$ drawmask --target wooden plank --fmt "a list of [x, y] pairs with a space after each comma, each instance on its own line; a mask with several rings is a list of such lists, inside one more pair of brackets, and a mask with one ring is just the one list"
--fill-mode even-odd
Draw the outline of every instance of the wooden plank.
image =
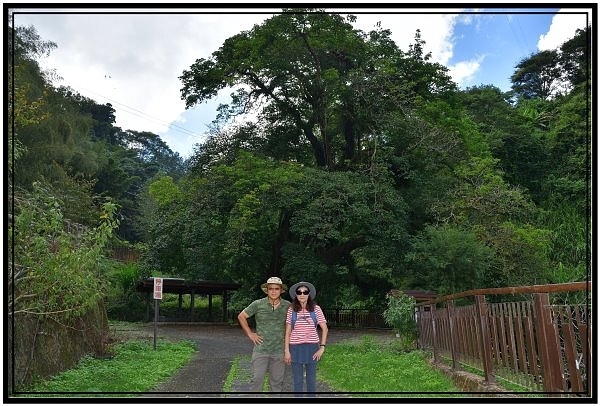
[[567, 388], [565, 389], [575, 392], [583, 392], [583, 387], [582, 378], [576, 362], [578, 353], [576, 347], [575, 334], [573, 328], [573, 320], [571, 311], [571, 307], [567, 305], [561, 308], [561, 324], [567, 370], [565, 374], [568, 376]]
[[534, 306], [535, 334], [538, 345], [544, 389], [547, 392], [558, 392], [562, 390], [560, 359], [560, 350], [558, 346], [556, 332], [554, 329], [555, 325], [552, 322], [552, 316], [547, 293], [536, 293], [534, 296]]
[[495, 364], [499, 366], [502, 364], [502, 360], [500, 350], [501, 352], [501, 344], [499, 338], [499, 320], [497, 316], [495, 316], [491, 318], [492, 320], [492, 334], [491, 334], [493, 346], [493, 352], [494, 356]]
[[492, 335], [490, 330], [489, 321], [492, 317], [488, 315], [488, 306], [485, 301], [485, 297], [479, 294], [476, 298], [477, 316], [479, 321], [478, 326], [479, 333], [483, 367], [485, 380], [488, 384], [495, 383], [495, 378], [493, 373], [492, 354]]
[[448, 340], [449, 338], [449, 344], [452, 360], [452, 367], [455, 371], [460, 369], [460, 362], [459, 355], [457, 351], [455, 318], [456, 319], [454, 301], [447, 301], [447, 318], [449, 329]]
[[587, 281], [585, 282], [573, 282], [558, 284], [535, 285], [511, 287], [495, 288], [477, 289], [465, 291], [458, 293], [440, 297], [433, 300], [423, 302], [420, 304], [428, 305], [434, 303], [439, 303], [466, 297], [480, 295], [505, 295], [550, 293], [565, 292], [587, 291], [591, 292], [592, 288], [592, 281]]
[[558, 391], [566, 391], [567, 387], [563, 365], [563, 353], [560, 342], [560, 334], [558, 322], [558, 311], [552, 311], [558, 309], [555, 307], [550, 307], [551, 322], [551, 326], [553, 333], [550, 337], [553, 341], [555, 346], [555, 350], [552, 367], [554, 368], [553, 374], [554, 383]]
[[[496, 372], [518, 384], [536, 391], [543, 391], [551, 395], [568, 390], [581, 393], [589, 390], [592, 371], [591, 364], [591, 340], [589, 336], [590, 328], [585, 311], [578, 306], [559, 307], [550, 305], [548, 292], [575, 291], [581, 285], [591, 290], [591, 284], [577, 284], [551, 286], [544, 292], [541, 286], [527, 288], [533, 293], [533, 302], [528, 301], [487, 304], [483, 295], [476, 295], [476, 305], [457, 307], [445, 303], [452, 295], [445, 298], [444, 303], [431, 324], [436, 324], [436, 341], [440, 351], [453, 360], [453, 367], [457, 368], [461, 360], [475, 366], [481, 365], [486, 372], [486, 358], [488, 363], [487, 374], [493, 378], [494, 365], [504, 366]], [[423, 323], [419, 327], [424, 330], [427, 324]], [[486, 314], [481, 314], [483, 308]]]
[[467, 330], [469, 334], [469, 341], [470, 353], [473, 359], [481, 361], [482, 357], [481, 356], [479, 347], [477, 339], [478, 335], [478, 331], [477, 320], [474, 314], [473, 315], [472, 311], [468, 318], [468, 323]]
[[513, 302], [506, 305], [508, 310], [505, 324], [507, 325], [507, 339], [508, 349], [510, 360], [510, 364], [513, 371], [518, 372], [517, 359], [517, 354], [515, 341], [514, 320]]
[[517, 304], [515, 320], [514, 318], [516, 344], [518, 351], [518, 370], [523, 373], [527, 373], [526, 362], [525, 347], [523, 325], [524, 314], [525, 314], [524, 302]]
[[542, 381], [541, 372], [539, 366], [538, 352], [536, 348], [535, 338], [532, 317], [528, 315], [524, 320], [524, 324], [525, 336], [528, 359], [528, 370], [532, 378], [536, 388], [540, 388], [540, 385]]
[[506, 338], [506, 327], [504, 322], [505, 318], [504, 316], [505, 312], [505, 307], [503, 302], [501, 305], [501, 314], [498, 318], [499, 324], [499, 335], [498, 339], [501, 357], [501, 364], [505, 367], [509, 367], [508, 354], [507, 348], [508, 346]]

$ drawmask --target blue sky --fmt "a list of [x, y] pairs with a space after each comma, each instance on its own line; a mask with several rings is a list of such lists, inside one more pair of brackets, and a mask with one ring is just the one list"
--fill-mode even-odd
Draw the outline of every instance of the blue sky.
[[[207, 58], [229, 37], [260, 23], [281, 9], [265, 7], [235, 10], [196, 8], [172, 10], [163, 8], [135, 9], [126, 14], [120, 9], [61, 9], [59, 8], [18, 8], [14, 20], [16, 25], [34, 25], [43, 40], [56, 42], [58, 48], [40, 62], [43, 68], [52, 70], [60, 77], [54, 84], [68, 86], [102, 104], [111, 103], [116, 110], [116, 125], [125, 130], [148, 131], [159, 134], [171, 148], [185, 158], [192, 154], [194, 145], [205, 140], [208, 125], [215, 118], [218, 102], [227, 102], [230, 90], [221, 91], [218, 98], [187, 110], [180, 96], [181, 81], [177, 78], [198, 58]], [[369, 32], [379, 20], [383, 28], [389, 28], [396, 43], [404, 51], [413, 43], [416, 29], [420, 29], [426, 52], [431, 52], [433, 61], [447, 66], [454, 81], [462, 88], [490, 83], [505, 91], [510, 89], [510, 78], [518, 61], [544, 49], [554, 49], [574, 35], [577, 28], [584, 28], [588, 9], [526, 8], [498, 9], [409, 9], [404, 7], [367, 9], [346, 7], [328, 10], [345, 14], [350, 13], [357, 15], [356, 28]]]
[[557, 12], [558, 9], [550, 9], [548, 13], [523, 14], [507, 13], [479, 14], [472, 16], [468, 14], [464, 15], [465, 19], [472, 17], [478, 20], [474, 22], [456, 23], [455, 32], [454, 53], [448, 64], [453, 65], [461, 61], [471, 59], [475, 56], [482, 56], [481, 66], [466, 83], [470, 85], [493, 84], [504, 91], [510, 90], [510, 77], [514, 72], [515, 65], [524, 58], [539, 51], [538, 44], [540, 36], [548, 32], [554, 15], [549, 12]]

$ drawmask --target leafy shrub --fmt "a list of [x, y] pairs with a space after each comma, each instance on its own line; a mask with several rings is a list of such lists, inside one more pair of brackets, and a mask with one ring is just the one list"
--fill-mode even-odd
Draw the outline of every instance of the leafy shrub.
[[11, 317], [19, 314], [53, 318], [65, 320], [77, 317], [96, 307], [103, 289], [99, 275], [103, 252], [119, 223], [115, 218], [117, 207], [115, 203], [107, 202], [102, 205], [100, 219], [95, 227], [87, 227], [70, 222], [63, 214], [63, 202], [53, 194], [50, 188], [40, 183], [34, 183], [34, 192], [18, 197], [16, 204], [16, 213], [13, 226], [8, 229], [9, 242], [13, 255], [9, 257], [9, 305]]
[[116, 261], [108, 261], [111, 263], [107, 267], [106, 277], [109, 282], [109, 288], [107, 294], [107, 314], [110, 319], [118, 320], [135, 321], [142, 320], [144, 316], [146, 303], [145, 298], [142, 293], [135, 291], [136, 283], [141, 279], [141, 271], [138, 263], [123, 263]]
[[416, 303], [414, 298], [401, 292], [387, 295], [387, 308], [384, 310], [383, 315], [385, 322], [391, 327], [405, 340], [411, 343], [416, 339], [417, 334], [416, 323], [414, 319], [414, 307]]

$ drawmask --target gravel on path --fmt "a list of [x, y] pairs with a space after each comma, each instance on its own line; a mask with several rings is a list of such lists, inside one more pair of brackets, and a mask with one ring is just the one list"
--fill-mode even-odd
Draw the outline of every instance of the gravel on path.
[[[198, 351], [191, 361], [165, 382], [161, 383], [153, 391], [145, 393], [142, 397], [187, 398], [212, 397], [247, 397], [276, 396], [272, 394], [260, 394], [248, 392], [249, 385], [247, 378], [250, 374], [250, 362], [249, 357], [252, 352], [252, 344], [244, 334], [240, 327], [227, 324], [197, 323], [160, 323], [157, 328], [157, 338], [178, 340], [187, 339], [196, 343]], [[329, 328], [328, 343], [357, 340], [366, 334], [384, 337], [390, 336], [391, 332], [384, 330], [371, 330], [341, 329]], [[237, 379], [232, 384], [232, 392], [223, 392], [224, 385], [234, 360], [239, 357]], [[345, 395], [336, 393], [324, 383], [318, 381], [318, 397], [345, 397]], [[286, 372], [286, 382], [284, 386], [284, 393], [278, 396], [284, 397], [293, 396], [291, 369], [289, 366]], [[153, 337], [154, 333], [153, 323], [142, 326], [143, 334]]]

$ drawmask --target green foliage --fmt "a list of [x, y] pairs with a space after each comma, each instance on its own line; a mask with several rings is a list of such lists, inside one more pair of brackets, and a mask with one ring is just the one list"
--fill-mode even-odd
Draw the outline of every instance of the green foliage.
[[484, 274], [483, 281], [493, 281], [496, 285], [484, 287], [505, 286], [521, 286], [550, 283], [548, 273], [551, 268], [549, 260], [551, 231], [529, 225], [521, 225], [509, 222], [505, 222], [481, 232], [480, 237], [494, 252], [494, 257]]
[[109, 261], [104, 272], [104, 277], [107, 288], [105, 293], [106, 297], [106, 308], [107, 316], [112, 320], [127, 320], [132, 321], [139, 320], [145, 311], [145, 300], [142, 294], [134, 289], [139, 281], [143, 278], [139, 264], [135, 263], [123, 263], [115, 261]]
[[60, 374], [51, 379], [37, 384], [29, 392], [46, 392], [57, 393], [57, 397], [72, 393], [79, 395], [84, 394], [95, 394], [122, 396], [118, 392], [147, 392], [166, 379], [190, 360], [196, 350], [194, 343], [185, 340], [173, 343], [160, 340], [154, 350], [152, 343], [134, 341], [115, 345], [114, 349], [115, 355], [112, 359], [96, 359], [88, 356], [82, 359], [76, 367]]
[[[182, 95], [187, 107], [215, 97], [222, 88], [239, 87], [228, 105], [222, 105], [208, 141], [198, 146], [188, 170], [157, 134], [115, 128], [115, 109], [79, 95], [74, 89], [53, 87], [35, 59], [56, 46], [40, 39], [33, 27], [12, 29], [9, 78], [8, 110], [15, 125], [9, 128], [9, 145], [16, 150], [7, 163], [16, 183], [9, 191], [33, 190], [34, 181], [50, 182], [64, 218], [94, 228], [100, 212], [99, 196], [108, 197], [119, 207], [117, 236], [128, 241], [145, 241], [139, 275], [160, 274], [210, 280], [231, 280], [244, 284], [235, 298], [244, 303], [262, 293], [257, 288], [268, 275], [281, 275], [285, 280], [309, 279], [323, 288], [323, 304], [350, 303], [378, 306], [385, 305], [384, 293], [397, 284], [447, 292], [481, 286], [581, 279], [589, 274], [591, 177], [590, 37], [589, 29], [579, 31], [557, 51], [532, 54], [516, 67], [513, 93], [503, 93], [489, 84], [459, 92], [442, 65], [432, 63], [419, 31], [406, 52], [399, 49], [383, 26], [366, 33], [351, 26], [352, 17], [310, 9], [292, 9], [227, 39], [208, 59], [200, 58], [181, 74]], [[234, 115], [252, 110], [258, 120], [224, 127]], [[47, 263], [30, 257], [30, 263]]]
[[552, 269], [549, 278], [552, 283], [557, 283], [590, 280], [592, 270], [589, 266], [589, 257], [592, 251], [591, 242], [590, 217], [580, 208], [569, 202], [556, 203], [547, 211], [542, 212], [540, 221], [550, 230], [548, 253], [551, 263], [556, 264]]
[[[351, 172], [329, 172], [288, 163], [275, 162], [241, 151], [233, 164], [216, 166], [200, 180], [192, 176], [181, 181], [179, 188], [183, 193], [181, 201], [157, 208], [146, 259], [148, 267], [200, 279], [222, 279], [240, 282], [256, 295], [258, 285], [269, 275], [280, 275], [287, 280], [310, 278], [315, 283], [327, 286], [339, 285], [339, 279], [346, 279], [349, 285], [358, 285], [362, 292], [360, 301], [370, 293], [390, 288], [385, 281], [391, 270], [386, 264], [401, 247], [405, 237], [403, 209], [406, 205], [391, 185], [385, 171], [373, 175]], [[338, 301], [337, 291], [324, 296], [323, 300]], [[182, 223], [181, 218], [189, 219]]]
[[414, 309], [416, 302], [412, 296], [409, 296], [400, 291], [395, 291], [395, 294], [387, 294], [387, 308], [384, 310], [383, 315], [385, 322], [399, 334], [404, 337], [410, 340], [414, 340], [417, 334], [416, 323], [414, 317]]
[[548, 99], [566, 94], [573, 88], [589, 80], [591, 40], [590, 27], [583, 29], [578, 29], [574, 37], [564, 42], [557, 49], [541, 51], [521, 60], [517, 65], [514, 74], [510, 77], [513, 83], [512, 88], [517, 97], [528, 99], [533, 98]]
[[557, 50], [544, 50], [520, 61], [516, 68], [515, 73], [511, 76], [512, 88], [515, 93], [520, 97], [525, 99], [534, 98], [548, 99], [557, 91], [560, 84], [561, 68], [559, 64], [559, 58]]
[[412, 251], [405, 257], [410, 270], [411, 286], [416, 288], [431, 289], [442, 295], [450, 294], [480, 287], [486, 282], [483, 277], [485, 271], [489, 268], [493, 255], [493, 251], [481, 242], [474, 233], [450, 226], [427, 226], [423, 231], [413, 239]]
[[592, 38], [590, 32], [591, 27], [589, 25], [584, 29], [577, 29], [574, 37], [566, 41], [561, 45], [559, 54], [561, 66], [563, 67], [562, 77], [567, 80], [572, 87], [576, 87], [587, 82], [589, 76], [591, 61], [588, 55], [591, 48], [591, 44]]
[[[175, 215], [163, 213], [174, 234], [156, 233], [157, 241], [169, 241], [169, 250], [153, 250], [161, 255], [180, 256], [186, 274], [230, 278], [246, 286], [243, 297], [251, 296], [264, 277], [274, 273], [288, 279], [309, 278], [319, 285], [339, 287], [321, 300], [333, 303], [382, 303], [382, 294], [396, 283], [447, 292], [513, 281], [518, 269], [529, 269], [518, 281], [546, 281], [547, 269], [558, 265], [548, 261], [548, 230], [535, 222], [540, 209], [535, 205], [545, 200], [544, 188], [553, 185], [571, 185], [570, 194], [578, 196], [584, 176], [581, 151], [586, 147], [574, 120], [584, 123], [579, 108], [586, 105], [578, 98], [548, 101], [529, 98], [512, 105], [509, 96], [488, 85], [460, 93], [444, 79], [444, 70], [428, 62], [419, 33], [407, 54], [389, 44], [389, 33], [382, 29], [338, 38], [333, 33], [345, 33], [347, 28], [333, 17], [305, 12], [277, 16], [254, 29], [231, 38], [208, 60], [200, 60], [181, 76], [185, 86], [182, 93], [189, 106], [212, 97], [220, 89], [235, 83], [248, 83], [252, 90], [234, 95], [232, 106], [222, 108], [223, 118], [244, 106], [259, 106], [252, 97], [263, 97], [258, 123], [215, 132], [197, 156], [197, 166], [187, 181], [186, 202], [178, 208], [190, 226], [180, 234]], [[569, 143], [553, 143], [567, 133], [567, 121], [577, 145], [563, 168], [571, 168], [545, 180], [545, 174]], [[333, 64], [325, 57], [317, 62], [319, 74], [307, 77], [317, 66], [307, 65], [306, 48], [335, 59], [344, 55], [349, 64]], [[310, 87], [327, 105], [303, 98], [297, 82]], [[277, 47], [274, 31], [289, 32], [288, 48]], [[313, 147], [314, 161], [307, 160], [299, 145]], [[548, 115], [560, 104], [568, 114]], [[258, 84], [248, 72], [263, 71]], [[348, 152], [348, 147], [361, 145], [361, 154]], [[296, 33], [307, 36], [307, 43], [297, 43]], [[168, 258], [156, 256], [157, 263], [169, 263]], [[425, 225], [433, 223], [438, 230], [435, 234]], [[314, 170], [313, 166], [326, 166], [330, 171]], [[344, 45], [333, 54], [330, 45]], [[294, 167], [281, 159], [302, 163]], [[293, 70], [306, 65], [305, 72]]]
[[458, 98], [447, 97], [446, 99], [440, 100], [435, 100], [424, 104], [419, 111], [419, 115], [429, 123], [434, 125], [435, 130], [444, 133], [457, 135], [462, 140], [462, 146], [470, 156], [485, 158], [490, 156], [489, 145], [486, 141], [482, 133], [480, 133], [474, 121], [465, 113], [465, 109], [459, 102]]
[[[285, 12], [268, 19], [263, 23], [229, 38], [208, 59], [200, 58], [179, 78], [183, 81], [182, 96], [188, 107], [215, 97], [219, 90], [228, 87], [238, 87], [230, 104], [220, 106], [218, 120], [224, 123], [232, 117], [252, 109], [257, 109], [264, 129], [263, 145], [277, 146], [277, 138], [292, 141], [300, 135], [303, 144], [311, 146], [315, 165], [333, 170], [360, 166], [370, 161], [373, 150], [364, 147], [380, 125], [379, 120], [385, 114], [411, 104], [414, 100], [455, 89], [443, 66], [429, 62], [430, 55], [422, 55], [423, 42], [417, 34], [415, 47], [407, 54], [399, 50], [390, 37], [390, 31], [379, 27], [368, 33], [354, 29], [350, 23], [352, 16], [345, 20], [341, 15], [313, 9], [296, 9], [289, 13]], [[296, 155], [292, 158], [304, 163], [304, 156]]]
[[103, 204], [103, 211], [98, 225], [91, 229], [79, 229], [75, 232], [67, 229], [74, 226], [64, 219], [61, 208], [61, 202], [41, 185], [36, 184], [33, 194], [20, 196], [17, 202], [17, 213], [14, 220], [14, 228], [9, 228], [9, 246], [13, 247], [13, 256], [9, 257], [9, 280], [11, 316], [21, 313], [36, 314], [42, 316], [68, 319], [81, 314], [96, 304], [104, 289], [102, 285], [99, 264], [103, 256], [103, 252], [119, 223], [115, 218], [116, 206], [111, 202]]
[[177, 200], [182, 194], [178, 187], [174, 184], [172, 176], [165, 176], [150, 184], [148, 190], [149, 194], [157, 203], [161, 207], [166, 205], [172, 202]]
[[449, 210], [454, 214], [445, 214], [445, 218], [456, 216], [464, 222], [476, 224], [481, 223], [485, 224], [494, 223], [503, 218], [528, 218], [535, 209], [532, 203], [520, 188], [508, 185], [502, 177], [502, 173], [497, 167], [498, 159], [489, 158], [472, 158], [456, 167], [455, 174], [458, 180], [456, 189], [452, 191], [453, 198]]
[[95, 199], [97, 195], [110, 197], [119, 207], [121, 220], [117, 234], [122, 238], [135, 241], [140, 237], [133, 222], [138, 211], [135, 198], [144, 182], [159, 173], [180, 177], [183, 171], [182, 159], [170, 150], [158, 135], [146, 132], [124, 131], [114, 125], [115, 119], [114, 110], [110, 104], [100, 105], [69, 88], [53, 86], [46, 74], [42, 72], [35, 58], [48, 53], [55, 45], [41, 40], [33, 27], [16, 27], [9, 33], [15, 35], [14, 69], [8, 69], [15, 87], [10, 87], [9, 112], [12, 116], [14, 125], [10, 129], [10, 142], [16, 149], [16, 154], [10, 157], [9, 166], [14, 173], [15, 187], [31, 191], [34, 182], [42, 181], [51, 184], [63, 203], [62, 211], [66, 218], [88, 226], [93, 225], [97, 215]]

